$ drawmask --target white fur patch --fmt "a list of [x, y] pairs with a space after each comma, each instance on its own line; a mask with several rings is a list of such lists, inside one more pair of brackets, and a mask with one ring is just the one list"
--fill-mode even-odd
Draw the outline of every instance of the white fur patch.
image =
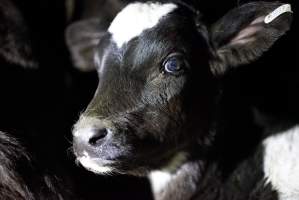
[[82, 128], [84, 129], [80, 129], [73, 132], [73, 136], [78, 137], [84, 138], [82, 137], [84, 137], [87, 142], [89, 138], [91, 138], [94, 133], [92, 129], [93, 128]]
[[106, 174], [112, 172], [112, 169], [109, 167], [101, 166], [97, 164], [96, 159], [94, 159], [89, 156], [87, 152], [84, 152], [84, 156], [78, 158], [78, 160], [82, 165], [84, 167], [88, 170], [93, 172], [95, 173], [102, 174]]
[[132, 3], [127, 6], [119, 13], [112, 22], [108, 30], [112, 35], [113, 40], [114, 40], [119, 48], [125, 43], [129, 41], [133, 38], [141, 34], [145, 30], [153, 27], [158, 23], [161, 18], [174, 10], [177, 6], [171, 3], [164, 4], [158, 3]]
[[73, 136], [75, 137], [79, 137], [84, 140], [87, 141], [94, 135], [94, 130], [97, 129], [101, 129], [105, 127], [105, 126], [102, 121], [96, 118], [92, 117], [87, 117], [83, 115], [82, 115], [78, 121], [74, 126], [73, 131]]
[[158, 193], [171, 181], [172, 177], [171, 173], [164, 171], [154, 171], [150, 173], [149, 177], [152, 189], [154, 193]]
[[274, 188], [279, 194], [281, 200], [295, 200], [299, 199], [299, 126], [290, 129], [277, 135], [268, 138], [264, 140], [263, 144], [265, 148], [264, 163], [264, 171], [267, 182], [272, 184]]
[[173, 175], [172, 172], [173, 172], [179, 168], [186, 159], [187, 156], [185, 152], [180, 152], [170, 161], [168, 165], [164, 167], [160, 170], [154, 171], [149, 174], [149, 177], [152, 189], [154, 193], [158, 193], [164, 189], [176, 174], [174, 173]]

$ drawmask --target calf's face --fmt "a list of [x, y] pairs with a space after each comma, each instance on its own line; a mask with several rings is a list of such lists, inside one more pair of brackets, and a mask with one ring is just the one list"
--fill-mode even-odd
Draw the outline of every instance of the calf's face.
[[[91, 38], [97, 43], [88, 43], [92, 50], [99, 79], [99, 84], [93, 99], [74, 127], [74, 151], [79, 162], [88, 169], [97, 173], [108, 173], [113, 172], [143, 175], [152, 170], [161, 168], [169, 163], [171, 158], [179, 152], [188, 153], [189, 149], [196, 145], [199, 153], [208, 141], [211, 119], [216, 91], [216, 85], [215, 76], [220, 77], [230, 67], [248, 63], [258, 57], [280, 36], [289, 29], [290, 15], [284, 14], [272, 22], [267, 24], [264, 20], [267, 15], [282, 4], [276, 3], [252, 3], [233, 10], [208, 30], [206, 26], [201, 23], [197, 13], [184, 6], [170, 3], [163, 4], [150, 2], [151, 3], [136, 3], [130, 4], [119, 13], [111, 24], [107, 32], [99, 34], [101, 38]], [[69, 27], [68, 37], [75, 31], [77, 35], [80, 28]], [[242, 19], [235, 19], [240, 15], [244, 15]], [[237, 20], [232, 25], [231, 20]]]
[[[212, 101], [206, 87], [211, 88], [212, 80], [212, 75], [208, 67], [209, 45], [205, 35], [198, 32], [193, 20], [189, 20], [190, 14], [186, 16], [182, 15], [181, 11], [173, 12], [177, 6], [172, 4], [156, 5], [159, 11], [151, 10], [156, 4], [134, 4], [124, 10], [120, 19], [116, 18], [105, 35], [101, 39], [96, 49], [95, 54], [96, 67], [99, 75], [99, 84], [95, 96], [75, 127], [74, 134], [75, 150], [80, 162], [96, 171], [116, 170], [120, 172], [142, 173], [148, 169], [157, 168], [168, 161], [169, 157], [179, 150], [185, 148], [191, 138], [192, 134], [186, 133], [187, 123], [191, 110], [197, 109], [203, 116], [207, 116], [208, 104]], [[139, 26], [131, 22], [125, 22], [127, 16], [135, 9], [142, 9], [146, 12], [150, 12], [154, 15], [159, 15], [159, 12], [165, 12], [164, 17], [149, 20], [155, 21], [152, 28], [147, 27], [148, 21], [142, 19]], [[125, 30], [117, 30], [125, 23], [125, 28], [130, 30], [135, 28], [138, 35], [132, 37], [130, 32], [126, 38], [122, 38]], [[198, 116], [197, 122], [199, 127], [205, 127], [204, 122]], [[102, 168], [94, 168], [90, 167], [91, 161]], [[197, 102], [198, 108], [187, 106], [195, 104], [190, 102]]]

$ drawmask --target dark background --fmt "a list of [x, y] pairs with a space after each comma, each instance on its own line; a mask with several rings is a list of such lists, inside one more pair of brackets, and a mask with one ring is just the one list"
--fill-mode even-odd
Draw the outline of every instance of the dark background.
[[[97, 85], [97, 76], [95, 72], [84, 73], [77, 70], [72, 66], [69, 54], [65, 44], [64, 32], [67, 25], [84, 17], [88, 17], [86, 9], [95, 4], [100, 7], [103, 0], [95, 0], [75, 1], [73, 13], [67, 13], [65, 1], [61, 0], [11, 0], [21, 12], [29, 28], [34, 52], [39, 65], [38, 69], [25, 69], [19, 66], [5, 63], [0, 65], [0, 130], [9, 133], [20, 139], [42, 168], [55, 172], [65, 184], [71, 185], [79, 195], [85, 199], [117, 199], [121, 198], [136, 199], [151, 199], [151, 194], [149, 184], [146, 179], [123, 176], [111, 176], [105, 177], [95, 175], [75, 165], [74, 158], [71, 152], [71, 130], [79, 115], [89, 102], [92, 97]], [[298, 58], [299, 54], [298, 45], [298, 19], [296, 0], [288, 0], [293, 4], [294, 18], [292, 30], [275, 44], [271, 50], [264, 55], [262, 59], [252, 64], [230, 72], [223, 81], [228, 93], [234, 100], [229, 104], [234, 105], [232, 111], [237, 113], [238, 107], [246, 105], [254, 105], [271, 118], [271, 124], [279, 120], [292, 120], [297, 121], [299, 117], [299, 85]], [[231, 8], [248, 1], [225, 0], [201, 0], [199, 4], [204, 16], [204, 22], [213, 23], [227, 12]]]

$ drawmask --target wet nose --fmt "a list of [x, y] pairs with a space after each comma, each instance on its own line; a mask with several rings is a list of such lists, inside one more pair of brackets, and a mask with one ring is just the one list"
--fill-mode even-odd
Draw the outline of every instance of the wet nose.
[[108, 135], [112, 133], [111, 129], [105, 126], [105, 124], [100, 120], [92, 118], [84, 117], [82, 117], [75, 126], [73, 132], [74, 140], [76, 143], [80, 143], [80, 145], [91, 148], [97, 147], [107, 140], [108, 140]]
[[89, 146], [94, 147], [101, 145], [107, 138], [108, 134], [112, 132], [107, 128], [101, 127], [103, 128], [96, 128], [92, 127], [94, 128], [87, 128], [79, 129], [74, 132], [74, 138], [79, 142]]
[[106, 128], [100, 128], [98, 129], [93, 129], [89, 139], [88, 140], [89, 145], [93, 146], [97, 146], [101, 144], [103, 142], [110, 131]]

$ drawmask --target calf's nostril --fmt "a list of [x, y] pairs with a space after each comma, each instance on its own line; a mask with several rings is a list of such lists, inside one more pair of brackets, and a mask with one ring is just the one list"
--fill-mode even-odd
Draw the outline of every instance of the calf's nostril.
[[105, 128], [101, 129], [98, 129], [94, 130], [94, 134], [91, 137], [88, 142], [90, 143], [88, 144], [95, 146], [100, 144], [103, 139], [107, 136], [108, 132], [109, 131]]

